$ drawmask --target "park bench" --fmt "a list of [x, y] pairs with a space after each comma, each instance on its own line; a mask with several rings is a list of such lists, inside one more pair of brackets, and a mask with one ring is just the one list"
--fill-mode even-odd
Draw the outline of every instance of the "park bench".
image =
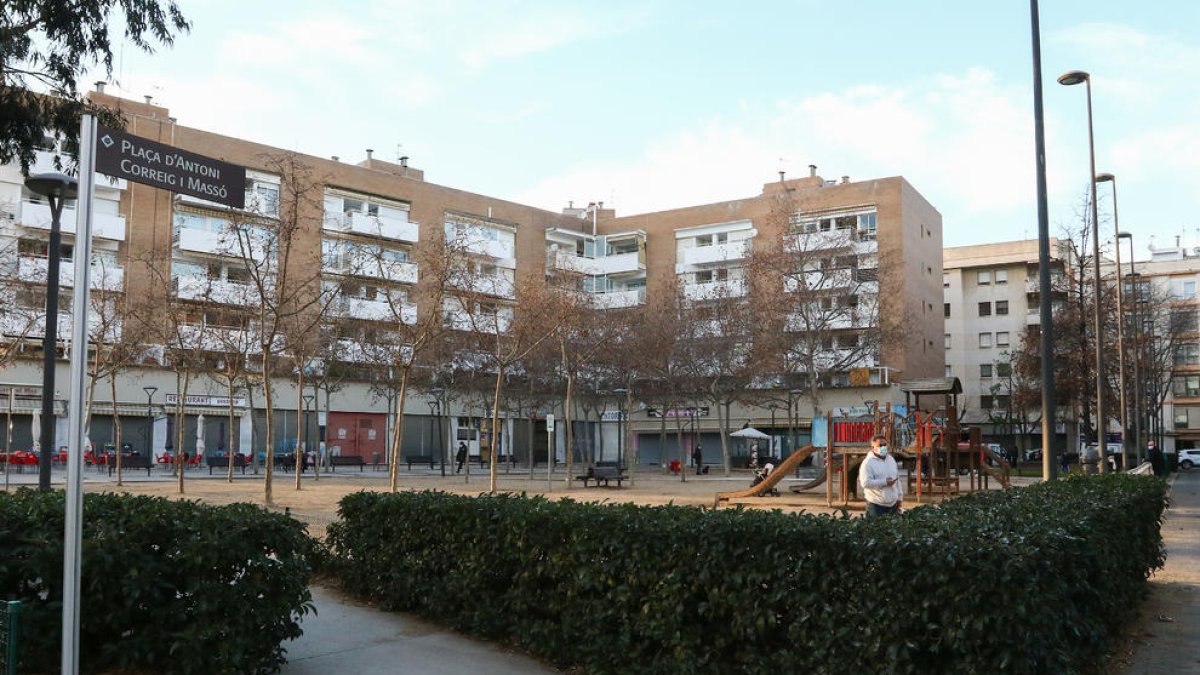
[[[149, 477], [153, 463], [152, 458], [147, 455], [124, 455], [121, 459], [121, 465], [123, 470], [134, 469], [145, 469]], [[108, 475], [112, 476], [116, 468], [116, 462], [113, 458], [108, 464]]]
[[596, 487], [600, 486], [602, 480], [605, 486], [608, 486], [610, 480], [615, 480], [619, 488], [625, 477], [621, 469], [615, 466], [596, 466], [594, 467], [589, 467], [586, 473], [575, 477], [575, 479], [583, 482], [584, 487], [588, 487], [589, 482], [594, 481]]
[[329, 457], [330, 472], [334, 472], [337, 466], [358, 466], [362, 472], [365, 463], [362, 457], [358, 455], [334, 455]]
[[429, 468], [431, 469], [435, 468], [435, 459], [433, 455], [408, 455], [404, 457], [404, 459], [408, 466], [408, 470], [411, 471], [413, 464], [428, 464]]
[[[214, 469], [218, 469], [227, 470], [229, 463], [229, 457], [220, 455], [206, 455], [205, 460], [209, 468], [210, 475], [213, 474]], [[241, 469], [241, 473], [244, 474], [248, 463], [248, 459], [246, 455], [238, 454], [233, 454], [233, 466]]]

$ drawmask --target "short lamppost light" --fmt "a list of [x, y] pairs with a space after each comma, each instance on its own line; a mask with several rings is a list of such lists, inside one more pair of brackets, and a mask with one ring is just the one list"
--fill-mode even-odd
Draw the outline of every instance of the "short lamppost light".
[[1090, 164], [1089, 181], [1091, 190], [1090, 197], [1090, 210], [1093, 244], [1093, 277], [1094, 307], [1093, 328], [1095, 337], [1096, 417], [1096, 438], [1100, 472], [1107, 472], [1106, 446], [1107, 414], [1104, 398], [1104, 365], [1103, 353], [1104, 347], [1102, 313], [1102, 287], [1100, 275], [1100, 258], [1097, 195], [1097, 176], [1095, 168], [1094, 134], [1090, 75], [1083, 71], [1069, 71], [1058, 78], [1059, 83], [1066, 86], [1072, 86], [1082, 83], [1086, 85], [1089, 159]]
[[[153, 404], [153, 397], [158, 388], [152, 385], [142, 387], [147, 396], [147, 421], [145, 439], [145, 446], [147, 455], [153, 460], [154, 454], [152, 446]], [[120, 453], [120, 448], [115, 449]]]
[[42, 410], [43, 424], [39, 440], [41, 453], [39, 459], [39, 491], [50, 491], [51, 464], [54, 436], [54, 402], [59, 282], [59, 271], [61, 259], [61, 216], [65, 201], [76, 198], [78, 193], [78, 183], [76, 179], [61, 173], [34, 174], [25, 180], [25, 186], [28, 191], [47, 199], [51, 212], [51, 225], [47, 256], [46, 316], [44, 321]]

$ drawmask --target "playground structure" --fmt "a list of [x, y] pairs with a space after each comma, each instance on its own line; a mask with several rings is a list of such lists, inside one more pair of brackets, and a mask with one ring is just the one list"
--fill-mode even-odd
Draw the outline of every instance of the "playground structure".
[[[971, 491], [989, 489], [993, 477], [1004, 488], [1010, 487], [1008, 461], [982, 444], [980, 429], [973, 427], [963, 430], [959, 425], [957, 397], [962, 391], [958, 378], [933, 378], [901, 384], [907, 400], [902, 413], [892, 410], [891, 404], [869, 403], [866, 415], [837, 417], [830, 412], [825, 418], [825, 448], [808, 446], [790, 455], [766, 480], [746, 490], [717, 493], [713, 507], [734, 499], [760, 497], [770, 493], [780, 481], [814, 453], [823, 458], [819, 475], [809, 481], [789, 486], [792, 492], [801, 494], [824, 484], [827, 506], [846, 505], [857, 492], [857, 470], [870, 450], [871, 439], [878, 434], [883, 435], [895, 458], [907, 472], [906, 499], [920, 503], [959, 494], [964, 473]], [[939, 405], [926, 411], [921, 410], [921, 397], [943, 397]]]

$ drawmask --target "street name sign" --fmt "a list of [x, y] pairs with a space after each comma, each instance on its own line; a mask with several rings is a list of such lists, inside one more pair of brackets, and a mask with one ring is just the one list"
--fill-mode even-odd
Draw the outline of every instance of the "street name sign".
[[240, 166], [180, 149], [99, 125], [96, 143], [96, 171], [104, 174], [241, 209], [245, 207], [245, 168]]

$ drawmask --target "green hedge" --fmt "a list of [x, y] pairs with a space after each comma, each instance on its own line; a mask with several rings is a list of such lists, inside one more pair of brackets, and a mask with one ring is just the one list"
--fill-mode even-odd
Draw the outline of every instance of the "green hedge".
[[937, 507], [916, 508], [902, 517], [869, 520], [681, 507], [605, 506], [511, 496], [472, 498], [436, 493], [358, 493], [342, 499], [340, 521], [329, 528], [333, 570], [348, 590], [375, 599], [386, 608], [416, 612], [473, 634], [516, 644], [563, 667], [580, 667], [587, 673], [1067, 673], [1087, 671], [1103, 656], [1105, 641], [1138, 604], [1149, 573], [1164, 562], [1159, 527], [1165, 504], [1165, 483], [1154, 478], [1108, 475], [1083, 477], [1016, 490], [975, 494]]
[[[84, 498], [81, 596], [80, 661], [87, 673], [118, 667], [157, 673], [267, 673], [277, 671], [284, 658], [281, 642], [301, 635], [298, 620], [313, 608], [307, 587], [314, 544], [299, 522], [248, 504], [213, 506], [192, 502], [111, 494], [88, 494]], [[57, 672], [60, 650], [64, 520], [63, 492], [22, 491], [0, 494], [0, 599], [22, 601], [22, 672]]]

